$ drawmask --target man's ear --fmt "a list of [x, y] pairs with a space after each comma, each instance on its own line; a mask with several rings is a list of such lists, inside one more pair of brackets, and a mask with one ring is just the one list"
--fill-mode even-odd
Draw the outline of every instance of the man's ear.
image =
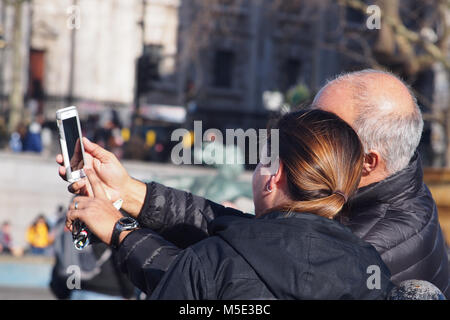
[[364, 177], [369, 175], [374, 171], [375, 171], [380, 164], [381, 157], [378, 151], [370, 150], [369, 151], [366, 155], [365, 153], [364, 159], [362, 175]]

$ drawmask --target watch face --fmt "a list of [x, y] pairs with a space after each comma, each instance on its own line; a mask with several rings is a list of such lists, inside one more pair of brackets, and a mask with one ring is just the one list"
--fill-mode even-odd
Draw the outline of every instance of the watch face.
[[137, 221], [135, 219], [128, 217], [124, 217], [119, 220], [120, 225], [122, 225], [124, 227], [137, 227]]

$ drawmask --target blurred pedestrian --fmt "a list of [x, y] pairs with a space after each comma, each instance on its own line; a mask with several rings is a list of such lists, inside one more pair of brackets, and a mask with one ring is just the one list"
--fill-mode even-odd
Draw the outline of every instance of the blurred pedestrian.
[[9, 145], [10, 149], [14, 152], [22, 152], [23, 150], [24, 143], [26, 134], [27, 134], [27, 128], [23, 122], [22, 122], [17, 125], [17, 126], [15, 130], [11, 133], [9, 141]]
[[51, 244], [53, 242], [50, 233], [50, 228], [47, 221], [44, 216], [45, 215], [40, 214], [35, 220], [32, 225], [28, 228], [27, 233], [27, 240], [30, 247], [30, 253], [38, 255], [43, 255], [47, 253], [47, 249]]
[[11, 229], [9, 221], [5, 221], [2, 225], [0, 231], [0, 253], [3, 254], [12, 254], [12, 242]]
[[7, 129], [6, 122], [4, 117], [0, 115], [0, 149], [4, 148], [6, 145], [8, 141], [8, 134]]
[[19, 133], [17, 132], [13, 132], [11, 135], [9, 142], [9, 146], [12, 151], [15, 152], [20, 152], [24, 149], [23, 148], [21, 137]]
[[51, 153], [52, 148], [53, 144], [53, 140], [52, 133], [51, 129], [48, 127], [43, 127], [41, 133], [42, 149], [43, 153], [45, 156], [49, 156]]
[[38, 122], [34, 121], [29, 126], [28, 131], [25, 137], [25, 139], [23, 147], [23, 151], [28, 151], [41, 153], [42, 149], [41, 126]]
[[110, 113], [105, 113], [99, 121], [100, 128], [96, 129], [94, 136], [94, 140], [101, 146], [107, 149], [116, 155], [119, 159], [122, 158], [123, 150], [122, 151], [124, 141], [123, 140], [121, 130], [122, 126], [117, 110], [112, 109]]

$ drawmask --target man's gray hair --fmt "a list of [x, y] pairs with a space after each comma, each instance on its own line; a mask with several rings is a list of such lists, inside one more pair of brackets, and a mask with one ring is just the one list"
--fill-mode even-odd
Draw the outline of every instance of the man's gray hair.
[[[416, 99], [410, 87], [394, 74], [388, 72], [369, 69], [358, 71], [341, 75], [329, 82], [321, 91], [327, 87], [330, 83], [347, 82], [351, 84], [355, 89], [353, 90], [357, 115], [353, 124], [353, 126], [359, 137], [363, 145], [365, 153], [374, 150], [378, 151], [385, 161], [387, 170], [390, 176], [391, 175], [407, 167], [419, 144], [421, 137], [424, 123], [421, 112]], [[410, 93], [412, 101], [414, 105], [413, 112], [406, 115], [390, 110], [385, 110], [369, 96], [368, 89], [371, 85], [370, 78], [365, 75], [382, 74], [389, 75], [394, 77], [403, 83]]]

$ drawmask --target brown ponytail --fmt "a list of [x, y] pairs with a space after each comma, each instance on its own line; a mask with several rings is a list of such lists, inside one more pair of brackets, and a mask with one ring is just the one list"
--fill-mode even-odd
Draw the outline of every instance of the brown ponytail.
[[342, 210], [348, 199], [356, 190], [361, 177], [363, 161], [363, 148], [355, 131], [346, 123], [334, 114], [320, 110], [290, 112], [276, 122], [275, 128], [279, 130], [279, 156], [284, 165], [290, 194], [292, 200], [281, 207], [270, 209], [275, 210], [305, 212], [313, 213], [328, 218], [333, 218]]

